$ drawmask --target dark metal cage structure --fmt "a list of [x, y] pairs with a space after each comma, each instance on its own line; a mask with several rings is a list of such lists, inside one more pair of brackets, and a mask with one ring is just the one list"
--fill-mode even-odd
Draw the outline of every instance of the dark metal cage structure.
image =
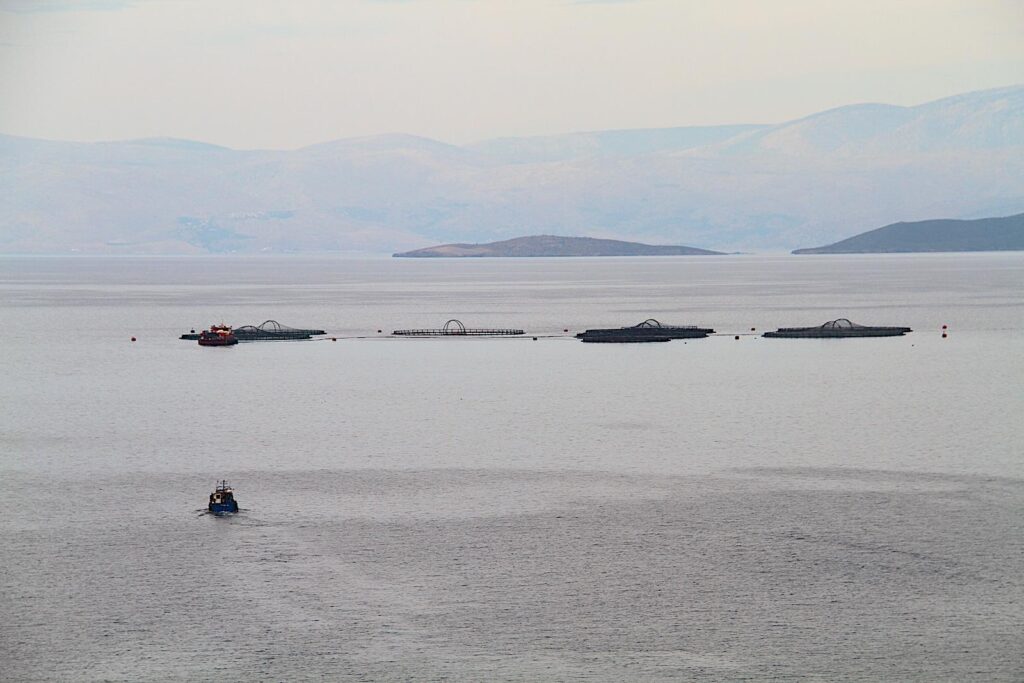
[[292, 339], [307, 339], [315, 335], [325, 335], [325, 330], [296, 328], [285, 326], [274, 320], [268, 320], [257, 326], [245, 325], [234, 329], [235, 336], [241, 341], [257, 340]]
[[576, 335], [583, 342], [620, 343], [655, 341], [665, 341], [673, 339], [688, 339], [703, 338], [715, 332], [710, 328], [704, 328], [696, 326], [678, 326], [664, 325], [656, 319], [651, 318], [633, 326], [617, 328], [589, 329]]
[[510, 336], [523, 335], [525, 331], [521, 329], [499, 328], [467, 328], [460, 320], [452, 319], [446, 322], [442, 328], [430, 329], [415, 329], [393, 330], [392, 335], [401, 336], [424, 337], [469, 336]]
[[791, 328], [780, 328], [773, 332], [765, 332], [762, 336], [770, 338], [832, 338], [901, 336], [912, 331], [910, 327], [879, 326], [867, 326], [854, 323], [846, 318], [839, 318], [815, 327]]

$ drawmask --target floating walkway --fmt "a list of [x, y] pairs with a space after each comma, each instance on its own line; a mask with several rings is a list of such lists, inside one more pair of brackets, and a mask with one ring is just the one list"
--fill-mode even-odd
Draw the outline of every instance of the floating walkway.
[[818, 327], [788, 328], [780, 328], [773, 332], [765, 332], [763, 336], [769, 338], [837, 338], [902, 336], [913, 330], [907, 327], [866, 326], [853, 323], [847, 319], [843, 318], [827, 322]]
[[[259, 341], [290, 340], [302, 340], [309, 339], [313, 336], [326, 335], [326, 331], [318, 329], [312, 329], [294, 328], [282, 325], [274, 320], [268, 320], [257, 326], [246, 325], [233, 329], [233, 333], [238, 342]], [[180, 340], [197, 340], [200, 334], [193, 332], [181, 335]]]
[[416, 329], [394, 330], [391, 335], [400, 336], [423, 337], [468, 336], [516, 336], [525, 334], [523, 329], [508, 329], [466, 328], [461, 321], [453, 319], [446, 322], [441, 329]]
[[716, 331], [712, 329], [693, 326], [667, 326], [652, 318], [630, 327], [597, 329], [589, 329], [576, 335], [581, 341], [591, 343], [637, 343], [669, 341], [675, 339], [691, 339], [704, 338]]

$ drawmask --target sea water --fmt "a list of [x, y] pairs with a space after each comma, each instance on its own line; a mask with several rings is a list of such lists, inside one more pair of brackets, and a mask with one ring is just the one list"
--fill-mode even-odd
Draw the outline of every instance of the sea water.
[[[1022, 680], [1024, 672], [1024, 253], [963, 255], [417, 260], [272, 257], [0, 258], [0, 679], [6, 680], [830, 680]], [[177, 336], [214, 323], [251, 324], [266, 320], [327, 330], [335, 339], [202, 348]], [[584, 328], [635, 324], [646, 319], [714, 327], [720, 336], [662, 344], [589, 345], [571, 338]], [[841, 316], [863, 324], [911, 326], [906, 337], [837, 340], [765, 339], [756, 335], [775, 327], [815, 325]], [[392, 329], [441, 326], [454, 317], [470, 327], [524, 328], [517, 339], [394, 339]], [[205, 514], [207, 496], [221, 477], [234, 486], [243, 512], [223, 518]]]

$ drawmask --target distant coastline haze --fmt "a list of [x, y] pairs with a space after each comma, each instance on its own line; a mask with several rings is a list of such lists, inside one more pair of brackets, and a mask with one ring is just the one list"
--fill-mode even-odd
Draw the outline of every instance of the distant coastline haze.
[[849, 105], [781, 123], [600, 131], [553, 136], [501, 138], [460, 146], [418, 136], [394, 134], [336, 140], [289, 151], [239, 150], [187, 140], [159, 138], [103, 143], [73, 143], [0, 136], [3, 193], [0, 197], [0, 253], [161, 254], [354, 252], [385, 254], [450, 243], [485, 243], [538, 234], [572, 235], [653, 244], [691, 245], [717, 251], [772, 252], [828, 243], [884, 225], [903, 221], [986, 218], [1024, 213], [1024, 85], [960, 94], [912, 107], [883, 104]]

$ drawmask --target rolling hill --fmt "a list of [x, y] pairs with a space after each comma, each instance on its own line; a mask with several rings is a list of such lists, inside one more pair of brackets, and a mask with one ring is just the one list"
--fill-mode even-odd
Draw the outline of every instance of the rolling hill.
[[545, 235], [522, 237], [485, 244], [449, 244], [392, 254], [395, 257], [410, 258], [513, 257], [576, 257], [611, 256], [721, 255], [721, 252], [683, 246], [651, 245], [615, 240]]
[[799, 249], [792, 253], [797, 254], [901, 253], [1024, 250], [1024, 213], [1013, 216], [972, 220], [956, 220], [944, 219], [896, 223], [863, 233], [823, 247]]

